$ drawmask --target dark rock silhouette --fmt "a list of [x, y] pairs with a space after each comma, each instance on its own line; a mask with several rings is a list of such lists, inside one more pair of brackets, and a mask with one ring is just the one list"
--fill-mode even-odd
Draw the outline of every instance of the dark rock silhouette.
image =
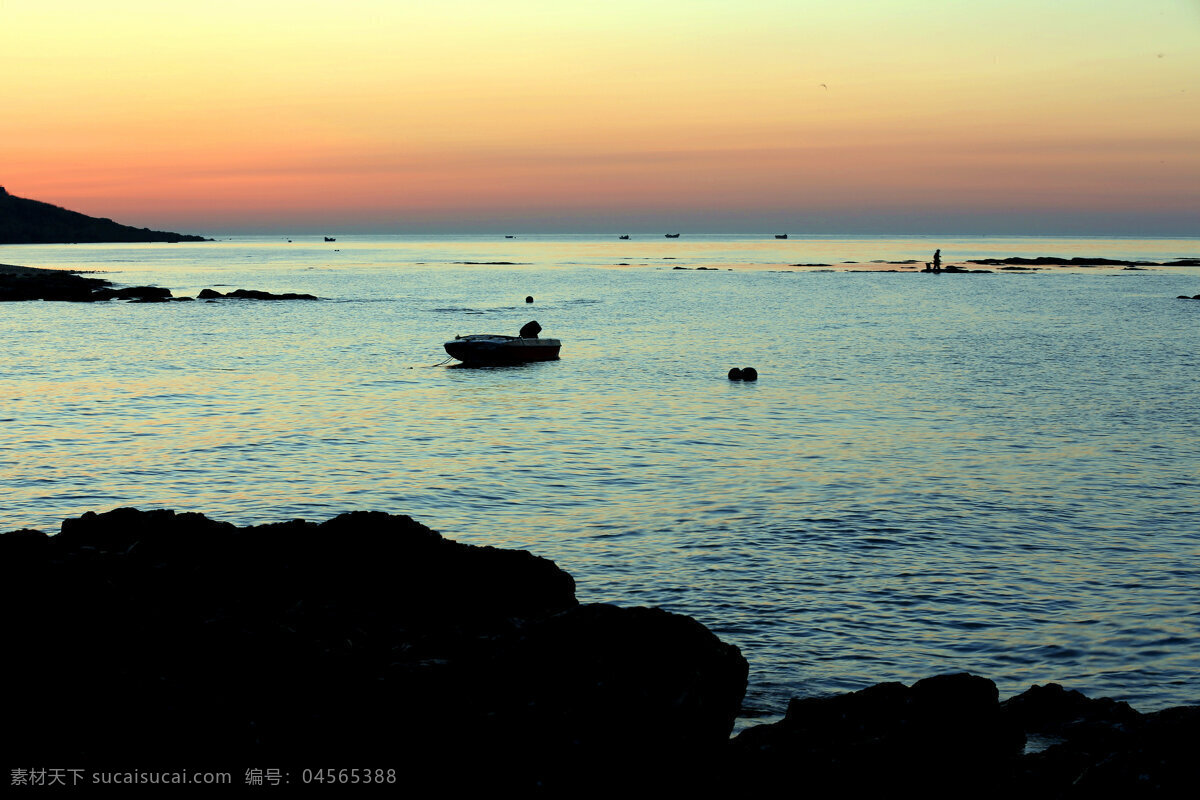
[[0, 187], [0, 244], [85, 243], [114, 242], [189, 242], [212, 241], [200, 236], [137, 228], [119, 224], [110, 219], [92, 217], [46, 203], [13, 196]]
[[1200, 266], [1200, 259], [1194, 258], [1177, 259], [1165, 262], [1136, 261], [1098, 257], [1071, 257], [1041, 256], [1032, 258], [1026, 257], [1012, 257], [1001, 259], [986, 259], [968, 260], [968, 263], [997, 266], [1004, 265], [1033, 266], [1106, 266], [1139, 267], [1168, 266]]
[[804, 774], [806, 787], [819, 795], [838, 787], [844, 796], [864, 797], [881, 790], [884, 796], [900, 796], [902, 787], [932, 790], [961, 786], [961, 796], [980, 796], [1006, 761], [1019, 756], [1023, 742], [1021, 731], [1001, 719], [996, 686], [984, 678], [962, 674], [926, 679], [908, 687], [898, 683], [885, 683], [857, 692], [832, 697], [792, 700], [783, 721], [746, 730], [733, 741], [735, 769], [757, 783], [754, 790], [786, 785], [791, 775]]
[[0, 265], [0, 301], [52, 300], [57, 301], [88, 302], [97, 300], [95, 292], [112, 286], [110, 282], [104, 279], [87, 277], [68, 270], [54, 270]]
[[978, 676], [961, 674], [922, 679], [910, 687], [890, 682], [839, 696], [793, 700], [781, 722], [749, 728], [732, 741], [731, 770], [746, 793], [784, 790], [803, 774], [805, 788], [819, 796], [882, 796], [1084, 798], [1098, 797], [1189, 796], [1200, 776], [1193, 743], [1200, 738], [1200, 706], [1187, 706], [1144, 715], [1109, 698], [1091, 699], [1055, 684], [1037, 686], [1000, 704], [994, 683]]
[[201, 300], [216, 299], [241, 299], [264, 300], [318, 300], [319, 298], [310, 294], [291, 293], [275, 294], [266, 291], [238, 289], [224, 294], [211, 289], [203, 289], [197, 296]]
[[920, 270], [920, 273], [935, 274], [995, 274], [990, 270], [977, 270], [968, 269], [954, 265], [948, 265], [935, 268], [927, 263], [924, 269]]
[[[107, 280], [82, 276], [73, 271], [0, 265], [0, 301], [46, 300], [51, 301], [94, 302], [118, 299], [139, 303], [178, 301], [191, 301], [191, 297], [174, 297], [169, 289], [151, 286], [115, 287]], [[241, 289], [225, 294], [205, 288], [199, 294], [200, 299], [224, 298], [266, 300], [318, 300], [316, 296], [296, 293], [274, 294], [267, 292]]]
[[404, 785], [586, 786], [720, 756], [746, 686], [746, 660], [694, 620], [659, 610], [576, 604], [573, 579], [551, 562], [528, 553], [454, 543], [409, 518], [373, 512], [346, 513], [321, 524], [301, 521], [241, 528], [196, 514], [120, 509], [65, 521], [57, 537], [27, 530], [0, 536], [0, 589], [5, 635], [22, 646], [9, 672], [5, 719], [13, 740], [5, 753], [14, 764], [59, 761], [82, 765], [157, 764], [265, 765], [372, 764], [398, 768]]
[[137, 287], [109, 288], [102, 288], [93, 292], [92, 299], [99, 301], [113, 299], [122, 299], [139, 302], [153, 302], [164, 301], [172, 299], [172, 291], [163, 287], [139, 286]]
[[279, 767], [297, 784], [301, 769], [350, 764], [395, 768], [404, 789], [505, 789], [576, 794], [626, 787], [731, 795], [879, 796], [1060, 798], [1190, 796], [1199, 779], [1200, 705], [1144, 714], [1108, 698], [1091, 699], [1055, 684], [1035, 687], [1002, 703], [992, 681], [965, 673], [875, 686], [849, 694], [792, 700], [783, 719], [727, 738], [747, 683], [746, 660], [693, 619], [656, 609], [577, 604], [572, 578], [551, 562], [524, 552], [458, 544], [404, 516], [355, 511], [318, 524], [301, 520], [241, 528], [196, 514], [122, 509], [65, 521], [57, 537], [26, 529], [0, 536], [0, 608], [11, 657], [6, 660], [6, 756], [15, 765], [56, 762], [86, 769]]
[[163, 302], [175, 299], [169, 289], [151, 286], [122, 287], [117, 289], [107, 280], [82, 276], [74, 271], [64, 270], [54, 270], [0, 265], [0, 301], [48, 300], [52, 301], [93, 302], [117, 299], [133, 302]]

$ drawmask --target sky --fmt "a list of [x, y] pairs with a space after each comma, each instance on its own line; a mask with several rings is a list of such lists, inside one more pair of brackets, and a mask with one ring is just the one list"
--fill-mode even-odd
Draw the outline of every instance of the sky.
[[600, 3], [553, 0], [204, 0], [0, 0], [0, 184], [12, 193], [134, 225], [198, 233], [714, 232], [1200, 235], [1200, 0], [606, 0]]

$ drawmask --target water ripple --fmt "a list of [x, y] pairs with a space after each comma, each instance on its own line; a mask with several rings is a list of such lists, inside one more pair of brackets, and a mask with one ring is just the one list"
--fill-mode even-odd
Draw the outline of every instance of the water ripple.
[[[1050, 679], [1149, 708], [1194, 701], [1200, 690], [1200, 614], [1192, 599], [1200, 574], [1197, 420], [1200, 386], [1180, 365], [1200, 350], [1195, 320], [1152, 298], [1183, 294], [1188, 277], [1165, 272], [1114, 282], [1097, 275], [1039, 275], [1035, 280], [931, 283], [913, 275], [779, 275], [763, 272], [692, 272], [553, 266], [448, 267], [449, 260], [507, 260], [461, 251], [386, 270], [364, 256], [361, 267], [309, 270], [280, 256], [244, 265], [201, 263], [166, 285], [225, 283], [329, 296], [333, 303], [160, 310], [149, 329], [145, 307], [6, 304], [0, 460], [6, 494], [0, 527], [57, 529], [62, 517], [120, 505], [197, 510], [238, 523], [320, 518], [363, 507], [409, 514], [459, 540], [527, 549], [555, 559], [578, 578], [580, 599], [656, 605], [691, 614], [743, 649], [753, 667], [746, 716], [780, 714], [790, 695], [825, 693], [963, 668], [995, 678], [1006, 695]], [[562, 361], [506, 369], [424, 369], [444, 357], [440, 344], [482, 315], [497, 332], [514, 331], [532, 316], [565, 342]], [[756, 365], [758, 384], [729, 382], [724, 373], [733, 365]], [[681, 265], [707, 265], [710, 254], [678, 251]]]

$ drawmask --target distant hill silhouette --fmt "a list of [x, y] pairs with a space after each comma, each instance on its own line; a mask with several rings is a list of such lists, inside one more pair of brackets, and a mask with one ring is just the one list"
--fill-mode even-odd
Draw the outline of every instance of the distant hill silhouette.
[[210, 241], [203, 237], [122, 225], [106, 218], [96, 218], [38, 201], [13, 196], [0, 186], [0, 244], [87, 243], [114, 242], [159, 242]]

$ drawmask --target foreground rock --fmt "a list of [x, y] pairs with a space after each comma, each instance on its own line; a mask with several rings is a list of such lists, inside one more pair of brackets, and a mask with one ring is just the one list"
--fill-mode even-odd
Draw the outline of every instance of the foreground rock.
[[1195, 756], [1195, 742], [1200, 741], [1200, 706], [1188, 706], [1145, 715], [1108, 698], [1091, 699], [1055, 684], [1037, 686], [1002, 703], [992, 681], [965, 673], [928, 678], [909, 687], [893, 682], [834, 697], [793, 700], [783, 721], [744, 730], [731, 744], [733, 773], [742, 777], [741, 789], [748, 793], [781, 791], [798, 785], [817, 796], [878, 796], [1071, 798], [1189, 796], [1200, 780], [1200, 763]]
[[240, 528], [195, 514], [123, 509], [66, 521], [57, 537], [27, 530], [0, 536], [0, 600], [8, 652], [5, 715], [9, 766], [122, 770], [159, 768], [232, 771], [238, 783], [247, 768], [287, 770], [292, 786], [301, 786], [303, 769], [396, 769], [397, 790], [433, 795], [506, 790], [572, 795], [654, 790], [666, 796], [958, 797], [1049, 798], [1188, 796], [1200, 782], [1200, 706], [1140, 714], [1122, 702], [1094, 699], [1049, 683], [1002, 702], [992, 681], [967, 674], [935, 676], [908, 686], [891, 682], [839, 696], [792, 700], [784, 719], [728, 737], [746, 685], [747, 665], [740, 653], [690, 618], [655, 609], [577, 604], [572, 577], [551, 562], [528, 553], [457, 544], [406, 517], [358, 511], [318, 524], [300, 521]]
[[745, 688], [746, 660], [694, 620], [654, 609], [577, 604], [573, 579], [551, 562], [528, 553], [457, 544], [406, 517], [364, 512], [342, 515], [321, 524], [301, 521], [241, 528], [196, 514], [121, 509], [65, 521], [57, 537], [27, 530], [0, 536], [0, 565], [5, 639], [12, 645], [5, 716], [12, 743], [6, 754], [15, 765], [69, 764], [101, 769], [185, 763], [195, 769], [366, 767], [396, 768], [404, 785], [546, 787], [618, 782], [636, 773], [669, 775], [722, 754]]

